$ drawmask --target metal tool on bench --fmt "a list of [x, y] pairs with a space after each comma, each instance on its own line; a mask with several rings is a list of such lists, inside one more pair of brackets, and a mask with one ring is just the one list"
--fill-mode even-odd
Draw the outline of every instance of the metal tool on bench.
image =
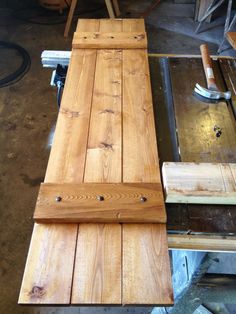
[[223, 92], [219, 90], [216, 84], [216, 83], [213, 71], [212, 62], [211, 58], [210, 58], [208, 46], [204, 44], [200, 46], [200, 47], [203, 65], [207, 82], [207, 88], [205, 88], [201, 86], [197, 83], [194, 89], [195, 93], [206, 98], [216, 100], [222, 99], [226, 99], [227, 100], [231, 98], [231, 92], [229, 91]]

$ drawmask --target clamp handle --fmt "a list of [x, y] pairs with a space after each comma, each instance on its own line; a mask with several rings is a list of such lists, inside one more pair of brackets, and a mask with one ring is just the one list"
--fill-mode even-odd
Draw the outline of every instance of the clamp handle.
[[209, 49], [207, 44], [202, 44], [200, 47], [200, 48], [202, 59], [204, 69], [207, 82], [207, 86], [209, 90], [214, 90], [218, 91], [218, 87], [217, 87], [213, 71], [212, 62], [211, 57], [210, 59]]

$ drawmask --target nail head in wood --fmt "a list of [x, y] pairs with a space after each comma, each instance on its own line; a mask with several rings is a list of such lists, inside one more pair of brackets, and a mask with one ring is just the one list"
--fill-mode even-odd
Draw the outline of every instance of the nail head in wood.
[[56, 202], [60, 202], [62, 199], [62, 197], [60, 196], [56, 196], [55, 200]]
[[97, 198], [97, 200], [102, 201], [104, 201], [104, 196], [100, 195], [98, 195]]
[[143, 196], [140, 198], [141, 203], [142, 202], [146, 202], [147, 200], [147, 198]]

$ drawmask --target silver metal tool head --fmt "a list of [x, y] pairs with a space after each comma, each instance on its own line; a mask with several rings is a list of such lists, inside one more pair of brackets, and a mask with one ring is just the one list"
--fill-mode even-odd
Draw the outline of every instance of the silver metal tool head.
[[210, 90], [202, 87], [197, 83], [194, 89], [194, 93], [195, 92], [200, 95], [206, 98], [217, 100], [221, 99], [225, 99], [227, 100], [231, 98], [231, 92], [229, 91], [225, 92], [217, 91]]

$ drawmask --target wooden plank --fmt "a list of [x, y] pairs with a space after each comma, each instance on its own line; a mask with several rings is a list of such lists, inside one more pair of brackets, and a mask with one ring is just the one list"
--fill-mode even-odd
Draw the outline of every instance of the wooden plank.
[[171, 286], [171, 279], [167, 242], [166, 227], [162, 224], [147, 224], [143, 225], [131, 224], [125, 224], [123, 227], [123, 304], [149, 304], [147, 305], [155, 304], [164, 305], [173, 303], [173, 298]]
[[106, 33], [102, 32], [76, 32], [73, 39], [72, 46], [74, 48], [78, 48], [101, 49], [138, 49], [147, 48], [147, 38], [145, 32], [126, 32], [128, 33], [122, 32], [117, 33], [109, 32]]
[[[205, 77], [201, 60], [193, 59], [184, 59], [170, 59], [170, 68], [173, 96], [177, 130], [181, 160], [187, 162], [204, 162], [208, 160], [212, 162], [222, 162], [226, 161], [232, 163], [236, 162], [236, 136], [235, 123], [232, 119], [226, 102], [212, 103], [205, 103], [193, 95], [193, 90], [197, 81], [200, 85], [205, 86]], [[223, 86], [222, 79], [219, 74], [218, 64], [214, 63], [214, 71], [218, 86], [223, 90]], [[222, 130], [222, 135], [217, 138], [214, 130], [215, 125], [219, 126]]]
[[168, 243], [169, 249], [191, 250], [198, 251], [215, 252], [236, 253], [236, 236], [228, 236], [204, 235], [195, 235], [175, 234], [168, 234]]
[[[156, 182], [161, 183], [160, 178], [153, 110], [150, 82], [149, 70], [146, 50], [124, 50], [123, 53], [123, 182]], [[123, 304], [172, 304], [173, 300], [171, 284], [171, 280], [166, 240], [166, 230], [165, 225], [151, 224], [144, 224], [140, 225], [134, 224], [123, 224]], [[123, 31], [141, 31], [145, 28], [142, 20], [123, 20]]]
[[19, 299], [19, 304], [69, 304], [70, 300], [72, 276], [73, 274], [74, 253], [75, 249], [77, 233], [77, 225], [73, 224], [69, 225], [49, 225], [35, 224], [28, 256]]
[[119, 224], [80, 224], [77, 247], [78, 247], [78, 252], [76, 258], [74, 277], [74, 281], [72, 293], [72, 304], [121, 304], [121, 228]]
[[[121, 79], [121, 61], [119, 57], [120, 53], [111, 50], [109, 55], [102, 51], [98, 54], [96, 67], [89, 138], [84, 179], [84, 182], [121, 182], [121, 97], [117, 97], [121, 92], [121, 88], [119, 82]], [[77, 243], [77, 254], [75, 260], [74, 278], [72, 292], [71, 304], [121, 304], [121, 225], [107, 224], [105, 227], [106, 232], [98, 232], [100, 226], [96, 224], [85, 225], [81, 224], [83, 232]], [[122, 31], [122, 20], [101, 20], [99, 32], [118, 32]], [[96, 235], [91, 241], [84, 243], [83, 239], [90, 238], [90, 234]], [[84, 274], [94, 274], [92, 281], [90, 276], [84, 276]], [[102, 243], [106, 247], [105, 251], [100, 249]], [[108, 146], [100, 143], [112, 144], [112, 149]], [[111, 109], [115, 114], [110, 113], [107, 109]], [[83, 242], [86, 247], [83, 251]], [[115, 79], [118, 83], [112, 83]], [[112, 287], [114, 293], [110, 292]], [[115, 66], [113, 71], [113, 61]], [[111, 78], [110, 70], [113, 74]], [[116, 124], [116, 128], [112, 127]]]
[[236, 50], [236, 32], [228, 32], [226, 35], [228, 40], [232, 47]]
[[[97, 52], [97, 63], [96, 67], [94, 91], [93, 102], [91, 116], [91, 124], [88, 142], [87, 155], [85, 171], [85, 182], [121, 182], [121, 144], [122, 140], [121, 129], [121, 65], [122, 52], [118, 50], [102, 50]], [[96, 165], [96, 172], [94, 169], [94, 165]]]
[[167, 163], [163, 163], [162, 171], [163, 177], [163, 182], [166, 195], [166, 203], [187, 203], [210, 204], [229, 204], [236, 205], [236, 164], [227, 164], [195, 163]]
[[52, 223], [64, 223], [87, 222], [137, 222], [141, 223], [148, 222], [166, 222], [166, 218], [165, 209], [163, 205], [163, 195], [161, 184], [140, 183], [130, 184], [107, 184], [101, 183], [63, 184], [41, 184], [41, 185], [34, 215], [35, 222]]
[[124, 71], [123, 76], [123, 156], [123, 182], [160, 182], [159, 165], [158, 161], [157, 148], [152, 101], [149, 70], [148, 65], [146, 50], [125, 50], [123, 53], [123, 67]]
[[[52, 148], [45, 178], [45, 182], [81, 182], [83, 177], [83, 165], [85, 161], [86, 142], [89, 120], [89, 101], [91, 97], [93, 85], [92, 80], [95, 68], [96, 52], [91, 52], [87, 50], [82, 52], [73, 51], [69, 66], [66, 82], [62, 99], [61, 108], [62, 111], [59, 115]], [[40, 225], [35, 224], [32, 237], [19, 298], [19, 304], [70, 304], [74, 259], [78, 225], [74, 224]], [[99, 30], [99, 21], [97, 20], [85, 27], [89, 31], [95, 31]], [[66, 254], [66, 262], [61, 256], [62, 252]], [[79, 30], [84, 31], [84, 26], [82, 22]], [[81, 82], [78, 90], [77, 82]], [[78, 128], [78, 124], [83, 126], [83, 128]], [[47, 238], [44, 244], [41, 240]], [[39, 271], [41, 265], [43, 273]], [[32, 291], [36, 292], [32, 298]], [[40, 288], [43, 288], [43, 297]], [[58, 261], [53, 263], [57, 257]], [[39, 287], [35, 291], [34, 287]]]

